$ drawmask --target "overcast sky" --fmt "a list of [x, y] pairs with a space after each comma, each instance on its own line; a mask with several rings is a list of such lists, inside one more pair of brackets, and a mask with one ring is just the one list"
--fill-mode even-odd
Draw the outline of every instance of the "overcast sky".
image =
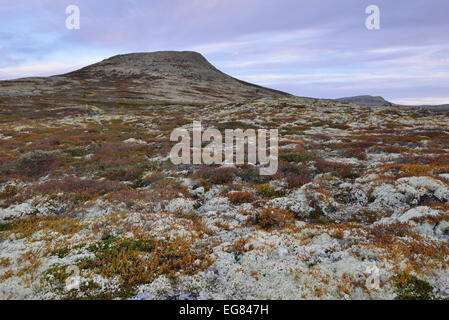
[[[306, 0], [87, 0], [0, 0], [0, 79], [59, 74], [123, 53], [165, 50], [192, 50], [200, 52], [219, 69], [237, 78], [304, 96], [330, 98], [369, 94], [380, 95], [393, 102], [408, 104], [436, 104], [449, 103], [449, 0], [324, 0], [314, 1]], [[365, 26], [366, 15], [365, 10], [368, 5], [377, 5], [380, 9], [380, 30], [368, 30]], [[80, 30], [66, 29], [66, 7], [73, 4], [80, 8]]]

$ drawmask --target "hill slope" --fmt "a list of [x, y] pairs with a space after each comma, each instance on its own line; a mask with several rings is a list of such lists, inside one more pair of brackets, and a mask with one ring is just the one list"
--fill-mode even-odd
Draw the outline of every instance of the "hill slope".
[[150, 53], [137, 53], [118, 55], [73, 72], [56, 76], [27, 78], [5, 81], [0, 81], [0, 97], [38, 97], [50, 99], [56, 97], [87, 98], [97, 100], [125, 99], [126, 100], [192, 103], [212, 103], [229, 102], [268, 97], [290, 96], [286, 93], [266, 88], [238, 80], [218, 70], [200, 54], [195, 52], [162, 51]]
[[382, 97], [378, 96], [363, 95], [361, 96], [348, 97], [336, 99], [337, 100], [343, 102], [356, 104], [362, 106], [392, 106], [393, 104], [389, 102]]

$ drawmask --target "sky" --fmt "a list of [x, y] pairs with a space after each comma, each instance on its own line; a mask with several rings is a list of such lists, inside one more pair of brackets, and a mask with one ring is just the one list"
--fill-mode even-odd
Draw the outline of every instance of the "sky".
[[[321, 98], [335, 98], [359, 95], [379, 95], [393, 102], [403, 104], [449, 104], [449, 0], [322, 0], [318, 1], [302, 0], [126, 0], [0, 0], [0, 79], [61, 74], [99, 61], [117, 54], [166, 50], [191, 50], [200, 52], [218, 69], [240, 79], [302, 96]], [[377, 5], [380, 11], [380, 30], [368, 30], [364, 24], [369, 15], [365, 11], [369, 5]], [[74, 4], [80, 9], [80, 29], [66, 28], [66, 7]]]

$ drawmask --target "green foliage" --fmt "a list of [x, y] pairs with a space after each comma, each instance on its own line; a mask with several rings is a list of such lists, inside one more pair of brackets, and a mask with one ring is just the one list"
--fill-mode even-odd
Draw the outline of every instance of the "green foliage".
[[[95, 253], [95, 257], [91, 260], [87, 260], [80, 262], [80, 269], [84, 270], [88, 269], [98, 273], [105, 277], [110, 277], [119, 276], [121, 281], [120, 296], [125, 297], [133, 296], [136, 285], [152, 282], [156, 276], [163, 274], [174, 279], [179, 275], [178, 272], [185, 274], [193, 274], [202, 270], [210, 265], [210, 261], [208, 257], [210, 250], [195, 250], [192, 246], [191, 241], [177, 238], [171, 239], [157, 239], [153, 237], [146, 237], [142, 239], [125, 239], [113, 237], [109, 237], [88, 248], [88, 250]], [[201, 261], [199, 264], [195, 261]]]
[[45, 271], [44, 270], [43, 276], [41, 281], [51, 286], [54, 291], [61, 293], [63, 292], [65, 283], [68, 278], [71, 274], [66, 272], [67, 266], [68, 265], [55, 264], [50, 267], [50, 268]]
[[69, 254], [70, 252], [71, 251], [67, 248], [61, 248], [63, 249], [59, 249], [52, 252], [51, 255], [57, 256], [58, 257], [62, 259], [63, 258]]
[[13, 223], [9, 223], [8, 222], [4, 223], [0, 223], [0, 232], [7, 231], [13, 229], [14, 226]]
[[101, 240], [101, 241], [94, 244], [87, 248], [88, 251], [93, 252], [105, 252], [109, 251], [113, 248], [115, 244], [120, 238], [112, 236], [108, 236]]
[[398, 300], [430, 300], [434, 298], [433, 293], [433, 287], [426, 281], [422, 280], [417, 277], [404, 272], [397, 275], [392, 279], [394, 280], [395, 292], [397, 295], [395, 299]]
[[319, 206], [315, 206], [313, 210], [309, 213], [309, 216], [311, 219], [318, 220], [322, 218], [324, 214], [322, 210]]
[[281, 197], [285, 195], [285, 191], [274, 187], [268, 184], [262, 184], [264, 185], [260, 185], [256, 186], [257, 194], [265, 198], [268, 198]]

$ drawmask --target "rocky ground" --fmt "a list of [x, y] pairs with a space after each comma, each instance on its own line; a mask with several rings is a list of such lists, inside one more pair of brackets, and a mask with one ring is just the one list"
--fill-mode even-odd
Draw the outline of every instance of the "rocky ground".
[[[121, 103], [74, 105], [69, 108], [40, 109], [20, 109], [20, 113], [13, 112], [3, 105], [0, 127], [0, 299], [115, 299], [449, 299], [448, 243], [449, 237], [449, 119], [447, 114], [393, 107], [364, 107], [332, 101], [288, 97], [209, 106], [128, 104]], [[239, 128], [280, 129], [279, 169], [277, 175], [264, 177], [251, 165], [219, 167], [195, 165], [173, 165], [167, 158], [174, 143], [169, 141], [171, 130], [180, 127], [190, 128], [193, 120], [201, 120], [203, 128], [214, 127], [220, 130]], [[79, 289], [67, 290], [68, 266], [77, 266], [81, 281]], [[379, 288], [368, 285], [378, 280]]]

